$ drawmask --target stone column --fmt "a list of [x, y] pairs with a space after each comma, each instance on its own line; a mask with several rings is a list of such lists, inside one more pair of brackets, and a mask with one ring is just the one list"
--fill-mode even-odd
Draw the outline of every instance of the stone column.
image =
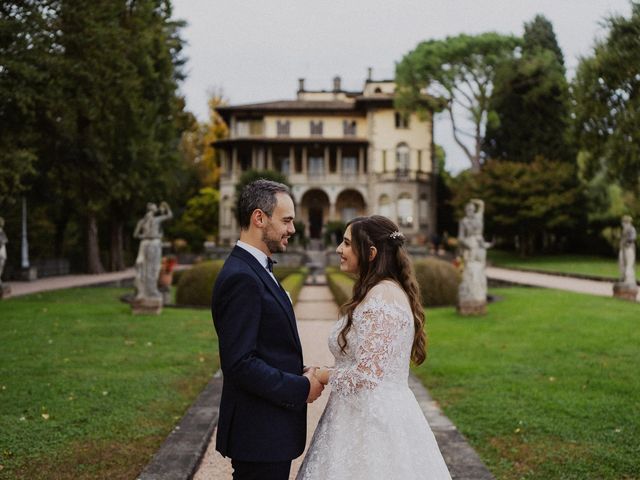
[[324, 172], [322, 173], [329, 174], [330, 172], [330, 154], [329, 147], [325, 145], [324, 152]]
[[290, 171], [291, 174], [299, 173], [296, 171], [295, 152], [295, 147], [291, 146], [289, 150]]
[[272, 170], [273, 170], [274, 167], [273, 162], [273, 154], [272, 149], [271, 147], [267, 147], [267, 169]]
[[238, 164], [237, 166], [238, 161], [237, 148], [233, 146], [232, 150], [231, 161], [231, 174], [232, 178], [236, 177], [238, 173]]
[[307, 164], [308, 160], [307, 155], [307, 148], [305, 145], [302, 149], [302, 171], [301, 173], [306, 176], [307, 174]]
[[335, 201], [331, 201], [333, 202], [330, 202], [329, 211], [329, 221], [334, 221], [338, 220], [336, 217], [336, 205]]

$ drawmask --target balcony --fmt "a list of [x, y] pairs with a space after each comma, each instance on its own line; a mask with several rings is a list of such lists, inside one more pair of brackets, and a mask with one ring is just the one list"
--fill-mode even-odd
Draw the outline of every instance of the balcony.
[[377, 176], [379, 181], [391, 181], [395, 182], [412, 181], [416, 181], [425, 182], [429, 180], [429, 173], [427, 172], [396, 169], [395, 171], [389, 172], [378, 173]]
[[264, 136], [264, 122], [261, 120], [252, 120], [248, 121], [239, 121], [236, 123], [232, 133], [233, 133], [232, 138], [243, 138], [260, 137]]

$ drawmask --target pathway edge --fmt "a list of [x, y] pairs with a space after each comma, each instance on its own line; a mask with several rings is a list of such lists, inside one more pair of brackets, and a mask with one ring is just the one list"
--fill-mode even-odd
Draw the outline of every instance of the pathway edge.
[[218, 420], [219, 404], [222, 388], [222, 374], [219, 369], [184, 415], [179, 423], [168, 436], [157, 452], [136, 480], [190, 480], [196, 472], [205, 453]]

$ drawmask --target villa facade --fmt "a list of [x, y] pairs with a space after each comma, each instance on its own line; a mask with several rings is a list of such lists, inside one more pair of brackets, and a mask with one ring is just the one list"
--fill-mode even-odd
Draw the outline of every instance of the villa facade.
[[233, 212], [235, 186], [243, 172], [252, 169], [272, 169], [287, 175], [292, 186], [297, 220], [304, 221], [307, 237], [321, 239], [324, 226], [331, 221], [347, 221], [359, 215], [382, 214], [396, 221], [412, 243], [423, 243], [436, 228], [436, 208], [432, 118], [421, 119], [416, 115], [405, 116], [394, 109], [395, 82], [388, 80], [366, 80], [362, 91], [346, 91], [341, 88], [341, 79], [336, 77], [331, 91], [310, 91], [305, 89], [304, 79], [300, 79], [297, 99], [253, 104], [220, 107], [218, 111], [229, 127], [229, 137], [214, 144], [221, 151], [220, 206], [219, 238], [222, 245], [229, 245], [238, 238], [238, 227]]

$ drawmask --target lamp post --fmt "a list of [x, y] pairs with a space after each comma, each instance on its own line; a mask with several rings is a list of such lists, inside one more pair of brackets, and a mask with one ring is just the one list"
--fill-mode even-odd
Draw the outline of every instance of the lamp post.
[[22, 218], [21, 241], [21, 266], [23, 270], [27, 270], [30, 267], [28, 251], [27, 224], [27, 206], [26, 199], [23, 195], [22, 200]]
[[21, 241], [21, 280], [28, 281], [32, 281], [37, 279], [37, 271], [36, 267], [31, 267], [29, 259], [27, 227], [27, 206], [26, 197], [22, 196], [22, 218]]

